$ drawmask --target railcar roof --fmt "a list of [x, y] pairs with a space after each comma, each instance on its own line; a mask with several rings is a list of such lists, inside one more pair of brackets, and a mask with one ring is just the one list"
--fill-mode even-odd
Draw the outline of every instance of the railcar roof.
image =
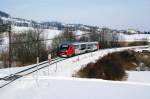
[[67, 45], [71, 44], [75, 45], [80, 44], [88, 44], [99, 43], [97, 42], [73, 42], [71, 43], [69, 42], [65, 42], [60, 45], [67, 44]]
[[99, 43], [97, 42], [75, 42], [71, 44], [77, 45], [75, 44], [88, 44]]

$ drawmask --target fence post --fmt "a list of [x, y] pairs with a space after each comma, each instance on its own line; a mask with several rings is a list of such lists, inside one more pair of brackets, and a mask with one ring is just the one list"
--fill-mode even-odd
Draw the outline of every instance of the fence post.
[[37, 86], [39, 86], [38, 79], [38, 71], [39, 61], [39, 57], [37, 57], [37, 63], [36, 68], [37, 66], [36, 78], [36, 82]]
[[79, 55], [77, 55], [77, 61], [79, 61]]
[[12, 23], [8, 24], [8, 30], [9, 42], [9, 68], [11, 68], [12, 61], [11, 57], [12, 58], [11, 56], [12, 54], [11, 41], [11, 24]]
[[51, 69], [49, 68], [51, 61], [51, 54], [48, 54], [48, 65], [49, 63], [48, 70], [48, 77], [50, 73], [49, 71]]
[[56, 63], [56, 67], [55, 72], [57, 71], [57, 61]]

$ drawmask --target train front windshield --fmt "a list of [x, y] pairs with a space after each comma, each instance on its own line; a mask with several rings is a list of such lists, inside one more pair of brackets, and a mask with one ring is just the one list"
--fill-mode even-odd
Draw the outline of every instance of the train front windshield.
[[66, 52], [68, 50], [69, 46], [65, 44], [64, 44], [60, 46], [60, 50]]

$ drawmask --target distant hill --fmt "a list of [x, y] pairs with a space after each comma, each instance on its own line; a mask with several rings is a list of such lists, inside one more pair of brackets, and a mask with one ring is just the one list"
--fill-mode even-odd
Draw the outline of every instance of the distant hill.
[[[12, 16], [11, 15], [11, 20], [13, 24], [12, 24], [13, 26], [22, 27], [40, 27], [44, 29], [49, 29], [64, 30], [66, 28], [67, 28], [72, 31], [80, 30], [82, 31], [86, 31], [88, 32], [96, 30], [98, 31], [99, 28], [95, 26], [91, 26], [82, 24], [67, 24], [55, 21], [39, 22], [32, 20], [25, 19], [21, 18], [16, 18]], [[1, 23], [5, 22], [4, 23], [9, 20], [10, 16], [10, 15], [2, 11], [0, 11], [0, 23]]]
[[[60, 30], [68, 29], [70, 31], [78, 31], [78, 30], [86, 32], [94, 32], [92, 33], [96, 32], [111, 33], [115, 33], [113, 34], [118, 33], [131, 34], [135, 33], [133, 34], [138, 34], [142, 32], [133, 29], [127, 30], [122, 30], [112, 29], [105, 27], [101, 27], [101, 28], [98, 26], [87, 25], [78, 23], [74, 24], [74, 23], [69, 24], [55, 21], [50, 21], [40, 22], [32, 20], [20, 18], [14, 17], [9, 14], [6, 13], [2, 11], [0, 11], [0, 24], [2, 23], [6, 23], [10, 21], [12, 22], [12, 26], [19, 27], [27, 27], [25, 28], [31, 27], [35, 27], [33, 28], [39, 27], [43, 29], [47, 29]], [[143, 32], [146, 34], [150, 34], [150, 32]]]
[[0, 17], [6, 17], [6, 18], [10, 17], [10, 15], [2, 11], [0, 11]]

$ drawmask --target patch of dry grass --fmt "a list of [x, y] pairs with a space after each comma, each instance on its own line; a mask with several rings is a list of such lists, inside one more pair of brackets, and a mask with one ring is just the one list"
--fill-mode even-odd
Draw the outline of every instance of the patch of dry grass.
[[126, 74], [125, 70], [136, 70], [139, 65], [141, 62], [145, 64], [150, 66], [150, 52], [145, 52], [147, 51], [140, 53], [141, 52], [136, 52], [132, 50], [127, 50], [125, 51], [119, 52], [115, 52], [107, 55], [97, 60], [97, 62], [93, 63], [91, 63], [87, 64], [87, 66], [79, 70], [75, 75], [76, 77], [91, 78], [98, 78], [108, 80], [125, 80], [127, 78], [127, 74]]

